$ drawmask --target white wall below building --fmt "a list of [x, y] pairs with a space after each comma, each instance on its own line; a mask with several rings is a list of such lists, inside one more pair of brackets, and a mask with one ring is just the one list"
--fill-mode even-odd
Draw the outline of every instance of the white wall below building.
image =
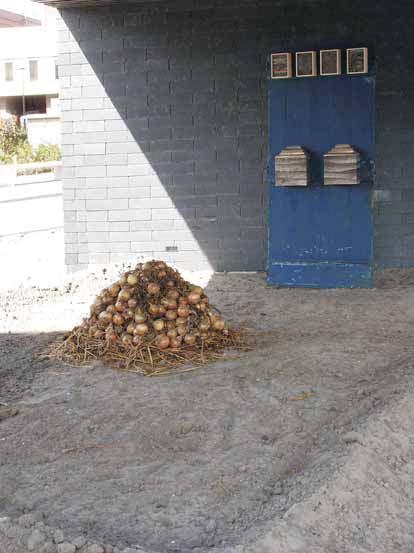
[[26, 128], [29, 143], [35, 148], [41, 144], [60, 144], [61, 138], [61, 123], [59, 115], [47, 114], [33, 114], [31, 115], [22, 116], [22, 121]]

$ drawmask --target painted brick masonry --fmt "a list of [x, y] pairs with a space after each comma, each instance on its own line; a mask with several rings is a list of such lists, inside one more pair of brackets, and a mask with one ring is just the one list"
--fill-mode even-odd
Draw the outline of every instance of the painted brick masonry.
[[342, 0], [298, 2], [177, 0], [150, 7], [127, 4], [96, 10], [76, 9], [62, 10], [59, 65], [62, 99], [66, 262], [71, 271], [93, 265], [128, 262], [140, 256], [161, 257], [185, 267], [201, 269], [211, 266], [217, 270], [258, 270], [266, 267], [267, 245], [267, 97], [268, 55], [272, 48], [297, 49], [363, 45], [375, 53], [377, 69], [377, 157], [375, 203], [375, 260], [379, 266], [408, 266], [414, 264], [414, 109], [414, 49], [410, 34], [414, 21], [414, 8], [407, 2], [370, 1], [357, 4]]

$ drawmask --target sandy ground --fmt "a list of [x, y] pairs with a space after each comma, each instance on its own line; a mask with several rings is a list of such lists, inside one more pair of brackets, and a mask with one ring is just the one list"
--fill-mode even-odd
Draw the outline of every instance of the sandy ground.
[[[258, 345], [252, 352], [226, 358], [192, 373], [153, 379], [114, 371], [99, 365], [78, 368], [40, 360], [36, 356], [61, 330], [70, 328], [86, 314], [93, 295], [106, 280], [103, 274], [75, 279], [56, 289], [22, 289], [0, 293], [0, 401], [20, 411], [18, 415], [0, 420], [0, 514], [16, 517], [24, 512], [41, 513], [49, 526], [63, 530], [70, 541], [80, 534], [95, 542], [140, 547], [147, 552], [317, 553], [410, 552], [414, 551], [414, 432], [412, 427], [414, 287], [413, 272], [390, 271], [379, 276], [376, 290], [300, 290], [268, 288], [263, 275], [213, 275], [206, 291], [228, 320], [258, 330]], [[18, 553], [25, 551], [6, 539], [0, 551]]]

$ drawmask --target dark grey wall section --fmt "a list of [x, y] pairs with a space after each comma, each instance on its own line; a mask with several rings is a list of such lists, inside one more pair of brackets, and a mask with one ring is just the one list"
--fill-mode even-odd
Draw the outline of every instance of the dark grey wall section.
[[347, 1], [277, 2], [218, 2], [192, 0], [163, 2], [158, 8], [126, 5], [93, 11], [84, 9], [62, 10], [63, 23], [60, 38], [60, 66], [64, 128], [64, 180], [67, 264], [71, 269], [133, 259], [139, 254], [161, 256], [184, 265], [211, 265], [217, 270], [258, 270], [266, 267], [267, 245], [267, 60], [271, 48], [287, 50], [368, 45], [377, 62], [377, 171], [375, 201], [375, 260], [381, 266], [414, 265], [414, 168], [413, 143], [414, 49], [411, 35], [414, 19], [414, 8], [408, 2], [380, 0], [355, 3]]

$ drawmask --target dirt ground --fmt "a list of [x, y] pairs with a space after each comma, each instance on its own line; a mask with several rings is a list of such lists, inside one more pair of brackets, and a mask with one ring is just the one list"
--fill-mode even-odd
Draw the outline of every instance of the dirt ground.
[[21, 289], [0, 294], [0, 402], [19, 411], [16, 416], [0, 419], [0, 515], [16, 517], [26, 512], [41, 514], [48, 525], [63, 530], [69, 542], [81, 534], [91, 541], [161, 553], [271, 553], [314, 553], [410, 552], [414, 550], [414, 431], [412, 426], [414, 381], [414, 272], [392, 270], [379, 275], [375, 290], [314, 290], [269, 288], [262, 274], [215, 274], [206, 288], [210, 298], [229, 321], [258, 331], [257, 346], [253, 351], [239, 355], [230, 353], [221, 361], [190, 373], [153, 379], [114, 371], [97, 364], [81, 368], [39, 360], [36, 355], [64, 329], [69, 329], [85, 315], [94, 293], [101, 288], [104, 276], [91, 277], [54, 290]]

